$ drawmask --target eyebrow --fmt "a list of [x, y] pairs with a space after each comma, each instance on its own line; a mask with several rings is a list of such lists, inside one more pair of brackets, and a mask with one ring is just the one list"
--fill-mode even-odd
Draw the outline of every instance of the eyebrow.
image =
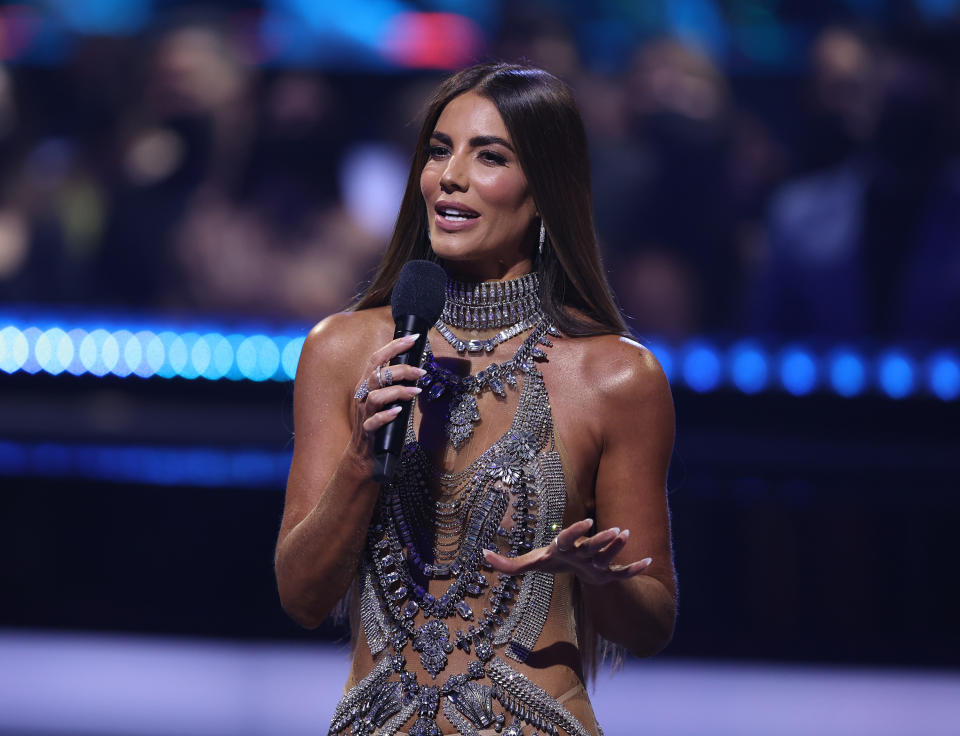
[[[470, 139], [469, 143], [471, 147], [480, 147], [494, 144], [498, 144], [503, 146], [514, 153], [514, 147], [506, 140], [500, 137], [491, 135], [484, 135], [482, 136], [476, 136]], [[431, 135], [431, 139], [435, 139], [444, 144], [452, 147], [453, 143], [451, 137], [444, 133], [435, 131]]]

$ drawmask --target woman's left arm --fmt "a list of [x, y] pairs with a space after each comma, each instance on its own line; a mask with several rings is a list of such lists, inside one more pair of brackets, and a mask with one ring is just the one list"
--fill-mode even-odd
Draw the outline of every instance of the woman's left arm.
[[580, 576], [586, 603], [601, 636], [625, 646], [634, 656], [650, 656], [665, 648], [673, 634], [676, 611], [676, 588], [666, 490], [667, 473], [673, 448], [675, 425], [674, 407], [668, 382], [658, 362], [649, 351], [630, 340], [620, 339], [613, 371], [606, 372], [599, 389], [598, 401], [603, 405], [602, 422], [603, 441], [595, 489], [597, 535], [578, 543], [593, 547], [613, 529], [630, 530], [625, 541], [623, 530], [614, 535], [611, 542], [594, 555], [593, 566], [606, 566], [612, 552], [612, 563], [639, 561], [625, 566], [611, 565], [613, 572], [619, 569], [628, 574], [621, 578]]
[[592, 387], [601, 450], [596, 472], [595, 498], [597, 534], [587, 537], [594, 520], [580, 520], [560, 532], [552, 544], [511, 559], [489, 551], [486, 559], [498, 570], [516, 575], [532, 569], [575, 573], [582, 584], [585, 602], [601, 636], [624, 646], [635, 656], [650, 656], [662, 650], [672, 637], [676, 611], [676, 590], [666, 494], [666, 480], [674, 439], [674, 410], [669, 385], [653, 354], [629, 339], [619, 338], [616, 345], [606, 344], [602, 365], [584, 384]]

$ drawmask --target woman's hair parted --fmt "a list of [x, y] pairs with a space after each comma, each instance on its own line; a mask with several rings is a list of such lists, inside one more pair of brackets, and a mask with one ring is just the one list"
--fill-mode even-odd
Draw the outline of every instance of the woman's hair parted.
[[427, 161], [430, 137], [445, 106], [454, 98], [471, 90], [494, 102], [509, 133], [548, 237], [542, 255], [535, 255], [535, 268], [540, 273], [543, 310], [566, 335], [577, 336], [627, 332], [602, 269], [593, 216], [593, 205], [586, 135], [580, 114], [568, 87], [556, 77], [536, 67], [502, 63], [484, 63], [459, 71], [441, 82], [427, 108], [394, 231], [385, 255], [371, 284], [352, 308], [361, 309], [387, 305], [402, 266], [411, 259], [437, 260], [429, 244], [427, 215], [420, 188], [420, 175]]

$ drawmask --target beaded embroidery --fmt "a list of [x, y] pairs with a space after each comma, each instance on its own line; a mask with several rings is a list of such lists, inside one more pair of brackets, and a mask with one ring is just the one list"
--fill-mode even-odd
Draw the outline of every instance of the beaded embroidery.
[[[533, 360], [547, 358], [535, 345], [551, 329], [545, 324], [531, 335], [529, 348], [504, 377], [503, 367], [472, 377], [473, 383], [434, 378], [448, 390], [470, 398], [497, 379], [521, 392], [511, 427], [463, 471], [447, 474], [435, 471], [416, 439], [411, 418], [397, 475], [383, 489], [369, 529], [360, 572], [360, 617], [372, 656], [383, 655], [373, 671], [342, 697], [328, 732], [391, 736], [415, 715], [410, 736], [440, 736], [436, 720], [440, 709], [451, 724], [466, 736], [491, 727], [504, 736], [520, 736], [525, 725], [543, 735], [589, 736], [585, 728], [559, 702], [499, 657], [494, 647], [503, 646], [503, 655], [523, 662], [534, 647], [548, 615], [553, 588], [553, 574], [532, 571], [521, 576], [498, 574], [488, 579], [480, 570], [490, 571], [481, 551], [501, 545], [511, 557], [550, 543], [561, 527], [567, 497], [545, 384]], [[441, 677], [455, 647], [472, 656], [466, 671]], [[433, 682], [421, 684], [406, 665], [412, 651]], [[429, 580], [449, 581], [442, 593], [434, 597], [427, 589]], [[430, 488], [438, 482], [441, 497], [434, 502]]]

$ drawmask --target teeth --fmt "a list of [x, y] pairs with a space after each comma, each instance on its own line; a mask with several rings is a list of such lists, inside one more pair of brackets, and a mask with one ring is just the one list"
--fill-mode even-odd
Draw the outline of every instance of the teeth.
[[472, 217], [461, 211], [453, 209], [442, 209], [438, 212], [447, 219], [458, 221], [463, 221]]

